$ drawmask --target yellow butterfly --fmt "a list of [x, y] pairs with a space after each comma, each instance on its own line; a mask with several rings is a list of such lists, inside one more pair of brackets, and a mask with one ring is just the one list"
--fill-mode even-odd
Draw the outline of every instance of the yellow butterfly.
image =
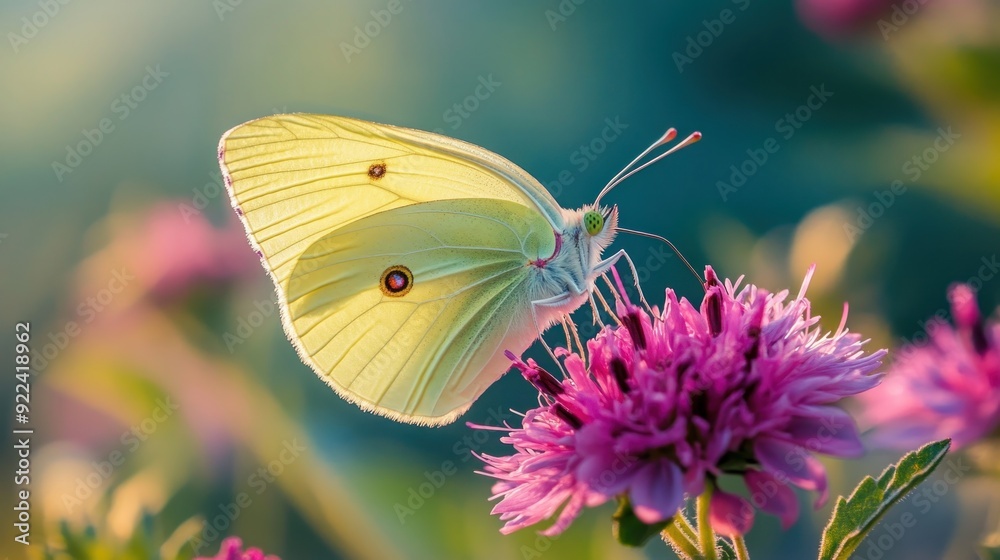
[[522, 354], [543, 331], [591, 299], [595, 280], [624, 255], [623, 251], [601, 258], [617, 231], [638, 233], [618, 227], [617, 207], [600, 207], [600, 198], [623, 179], [699, 137], [696, 133], [672, 149], [626, 174], [628, 169], [653, 149], [675, 138], [673, 128], [606, 186], [594, 203], [575, 210], [562, 209], [540, 183], [513, 163], [478, 146], [432, 133], [335, 116], [292, 114], [261, 118], [233, 128], [220, 141], [218, 157], [231, 200], [246, 229], [250, 241], [275, 284], [285, 332], [303, 360], [342, 397], [364, 408], [403, 422], [441, 426], [455, 420], [510, 367], [504, 351]]

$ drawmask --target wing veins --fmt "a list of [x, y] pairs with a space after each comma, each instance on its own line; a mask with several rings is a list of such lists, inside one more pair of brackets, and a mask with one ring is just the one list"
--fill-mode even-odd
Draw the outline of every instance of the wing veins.
[[[299, 222], [294, 227], [273, 233], [269, 232], [266, 236], [262, 235], [265, 230], [278, 225], [289, 220], [284, 220], [271, 224], [269, 227], [261, 228], [258, 235], [260, 243], [271, 240], [278, 236], [290, 233], [302, 225], [313, 223], [317, 221], [329, 218], [330, 213], [326, 213], [311, 219]], [[397, 202], [401, 198], [397, 197], [395, 199], [385, 203], [373, 209], [356, 220], [358, 220], [373, 215], [382, 211], [382, 209]]]
[[[443, 250], [477, 250], [481, 251], [487, 248], [471, 246], [461, 246], [441, 245], [439, 246], [399, 253], [392, 253], [370, 254], [362, 256], [339, 260], [334, 263], [328, 264], [315, 268], [310, 272], [321, 270], [338, 264], [350, 262], [376, 257], [403, 257], [431, 251]], [[488, 250], [498, 253], [511, 253], [523, 256], [523, 252], [518, 250], [498, 249], [489, 248]], [[323, 255], [316, 255], [316, 257], [300, 258], [300, 260], [309, 260]], [[329, 254], [329, 252], [322, 254], [325, 255]]]
[[[471, 317], [461, 324], [463, 328], [451, 328], [449, 339], [437, 347], [437, 351], [429, 363], [426, 363], [422, 369], [414, 386], [420, 389], [419, 393], [423, 396], [431, 375], [445, 357], [454, 344], [458, 333], [462, 331], [486, 309], [500, 298], [500, 303], [505, 302], [509, 299], [513, 292], [524, 280], [513, 283], [480, 305], [471, 313]], [[458, 361], [452, 370], [451, 375], [459, 371], [458, 364], [462, 363], [473, 345], [469, 343], [458, 357]], [[490, 319], [486, 318], [480, 322], [480, 326], [476, 331], [476, 337], [482, 332]], [[419, 401], [415, 403], [406, 402], [411, 406], [410, 410], [414, 410]], [[411, 392], [411, 397], [415, 395], [417, 391]], [[412, 354], [404, 366], [412, 359]], [[464, 373], [464, 365], [461, 371]], [[449, 376], [449, 382], [453, 378]]]
[[[449, 294], [446, 294], [436, 298], [417, 301], [411, 301], [393, 300], [393, 302], [420, 305], [440, 301], [444, 299], [450, 299], [468, 290], [490, 281], [508, 273], [515, 271], [519, 267], [515, 267], [502, 270], [495, 274], [476, 281], [465, 286]], [[314, 312], [321, 307], [328, 305], [325, 303], [319, 306], [305, 309], [295, 317], [301, 317], [306, 314]], [[347, 325], [346, 325], [331, 335], [331, 340], [337, 336]], [[294, 299], [288, 299], [289, 303], [298, 301], [305, 296], [301, 296]], [[300, 334], [308, 334], [319, 322]], [[362, 315], [371, 311], [375, 306], [373, 306], [362, 313]], [[480, 267], [468, 269], [462, 272], [473, 271]], [[383, 303], [387, 301], [383, 298], [376, 306]], [[448, 277], [443, 276], [434, 280], [439, 280]], [[491, 266], [496, 263], [488, 263]], [[329, 343], [328, 340], [324, 345]], [[329, 284], [322, 284], [325, 286]]]

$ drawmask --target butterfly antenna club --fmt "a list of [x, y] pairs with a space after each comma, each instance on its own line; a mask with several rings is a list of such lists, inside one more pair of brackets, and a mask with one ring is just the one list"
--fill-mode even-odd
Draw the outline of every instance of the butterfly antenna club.
[[666, 157], [700, 140], [703, 135], [699, 132], [693, 132], [680, 142], [652, 159], [636, 167], [637, 163], [657, 148], [667, 144], [676, 138], [677, 132], [675, 128], [670, 128], [656, 141], [652, 144], [614, 176], [600, 192], [595, 201], [594, 205], [599, 206], [601, 199], [615, 187], [633, 175]]

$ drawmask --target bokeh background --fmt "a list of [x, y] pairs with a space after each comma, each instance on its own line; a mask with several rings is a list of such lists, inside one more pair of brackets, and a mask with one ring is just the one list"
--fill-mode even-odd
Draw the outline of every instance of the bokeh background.
[[[46, 542], [55, 550], [89, 547], [121, 559], [146, 545], [170, 558], [192, 537], [206, 541], [200, 553], [213, 555], [225, 535], [234, 534], [287, 560], [322, 558], [670, 558], [662, 541], [638, 550], [619, 547], [610, 535], [611, 506], [588, 512], [563, 535], [550, 542], [529, 531], [501, 537], [499, 520], [489, 515], [490, 479], [478, 475], [470, 451], [500, 451], [496, 433], [474, 432], [463, 421], [494, 424], [534, 405], [535, 392], [515, 374], [504, 377], [455, 425], [434, 429], [395, 424], [343, 402], [301, 363], [281, 332], [271, 285], [242, 236], [222, 187], [214, 151], [222, 132], [247, 120], [276, 112], [315, 111], [437, 131], [495, 150], [533, 173], [568, 208], [590, 202], [607, 180], [669, 126], [703, 132], [704, 140], [621, 185], [608, 200], [620, 206], [624, 226], [667, 236], [694, 262], [775, 290], [797, 287], [810, 263], [820, 266], [809, 293], [828, 328], [836, 328], [844, 300], [851, 303], [850, 327], [890, 349], [923, 336], [925, 319], [946, 309], [945, 288], [953, 281], [974, 281], [985, 309], [995, 309], [1000, 293], [1000, 190], [1000, 4], [988, 0], [831, 2], [779, 0], [620, 3], [576, 0], [529, 2], [266, 2], [255, 0], [164, 2], [41, 0], [0, 4], [0, 123], [0, 328], [3, 371], [12, 371], [15, 323], [31, 322], [34, 373], [32, 377], [31, 551], [13, 542], [13, 442], [0, 449], [3, 556], [38, 559]], [[918, 522], [881, 551], [883, 559], [972, 558], [975, 543], [1000, 526], [998, 483], [972, 470], [944, 492], [927, 512], [904, 501], [886, 520], [912, 510]], [[776, 520], [760, 514], [748, 541], [755, 558], [813, 558], [829, 504], [782, 533]], [[638, 263], [645, 292], [655, 301], [667, 286], [695, 298], [700, 289], [675, 258], [648, 239], [619, 238]], [[828, 461], [833, 495], [850, 491], [863, 474], [876, 474], [899, 454], [875, 451], [859, 462]], [[14, 429], [13, 377], [0, 377], [2, 426]]]

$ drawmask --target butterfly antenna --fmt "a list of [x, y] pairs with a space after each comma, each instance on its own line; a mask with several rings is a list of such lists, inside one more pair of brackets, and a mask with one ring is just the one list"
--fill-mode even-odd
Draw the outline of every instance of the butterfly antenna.
[[605, 186], [597, 197], [598, 201], [611, 190], [620, 178], [639, 161], [655, 149], [660, 146], [664, 145], [676, 138], [677, 132], [675, 128], [670, 128], [655, 142], [648, 147], [613, 177]]
[[599, 206], [600, 200], [615, 187], [629, 177], [673, 153], [700, 140], [703, 135], [699, 132], [694, 132], [672, 148], [641, 165], [634, 167], [637, 163], [654, 150], [674, 140], [677, 134], [676, 129], [670, 128], [656, 141], [652, 144], [614, 176], [600, 192], [595, 201], [594, 205]]
[[689, 262], [672, 242], [661, 236], [641, 231], [618, 227], [614, 230], [621, 232], [639, 236], [647, 237], [661, 241], [667, 244], [670, 248], [682, 261], [695, 278], [697, 278], [702, 287], [707, 290], [704, 279], [697, 272]]

